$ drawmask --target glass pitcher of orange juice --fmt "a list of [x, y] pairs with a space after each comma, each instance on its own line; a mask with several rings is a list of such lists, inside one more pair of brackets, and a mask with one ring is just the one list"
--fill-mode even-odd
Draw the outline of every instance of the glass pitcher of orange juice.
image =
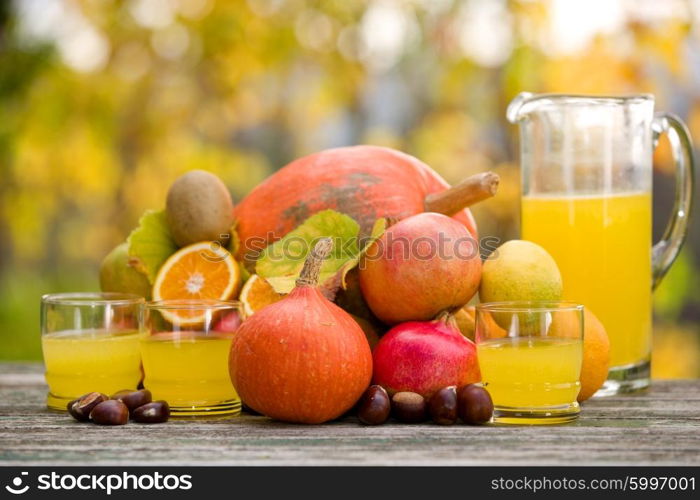
[[[538, 243], [548, 250], [559, 265], [564, 285], [564, 299], [581, 303], [598, 317], [606, 329], [611, 343], [611, 367], [607, 381], [597, 395], [606, 395], [639, 390], [649, 386], [652, 324], [652, 291], [669, 269], [684, 242], [693, 194], [693, 156], [689, 134], [683, 123], [672, 114], [654, 112], [654, 98], [650, 95], [614, 96], [593, 96], [521, 93], [510, 104], [506, 114], [510, 122], [519, 124], [522, 180], [521, 230], [523, 239]], [[652, 247], [652, 155], [659, 135], [667, 133], [676, 163], [677, 185], [673, 214], [661, 241]]]

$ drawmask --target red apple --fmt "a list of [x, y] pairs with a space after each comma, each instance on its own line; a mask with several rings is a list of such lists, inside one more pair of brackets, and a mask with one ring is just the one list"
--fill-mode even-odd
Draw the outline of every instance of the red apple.
[[481, 377], [478, 365], [475, 344], [462, 335], [451, 317], [444, 315], [437, 320], [422, 322], [408, 322], [395, 326], [382, 337], [373, 352], [374, 371], [373, 376], [373, 383], [383, 386], [390, 394], [403, 391], [417, 392], [428, 399], [437, 391], [447, 386], [460, 386], [481, 381]]

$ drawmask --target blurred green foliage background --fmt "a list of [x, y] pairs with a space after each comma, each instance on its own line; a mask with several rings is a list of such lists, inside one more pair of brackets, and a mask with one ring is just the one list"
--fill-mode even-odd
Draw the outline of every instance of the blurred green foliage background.
[[[675, 112], [686, 120], [696, 141], [700, 140], [700, 3], [689, 0], [599, 0], [575, 3], [565, 0], [389, 0], [357, 1], [253, 0], [228, 2], [207, 0], [20, 0], [0, 3], [0, 359], [40, 359], [38, 308], [41, 293], [97, 289], [97, 268], [103, 256], [126, 237], [144, 209], [162, 207], [169, 182], [187, 169], [204, 168], [221, 176], [238, 200], [270, 173], [296, 157], [325, 148], [358, 143], [389, 145], [420, 157], [453, 183], [472, 173], [490, 169], [503, 176], [499, 196], [475, 209], [481, 233], [506, 239], [518, 236], [519, 188], [516, 130], [505, 122], [504, 107], [519, 92], [616, 93], [651, 92], [657, 96], [657, 108]], [[696, 212], [686, 249], [656, 295], [654, 377], [700, 377], [700, 218]], [[663, 230], [674, 193], [673, 163], [664, 140], [655, 154], [655, 236]]]

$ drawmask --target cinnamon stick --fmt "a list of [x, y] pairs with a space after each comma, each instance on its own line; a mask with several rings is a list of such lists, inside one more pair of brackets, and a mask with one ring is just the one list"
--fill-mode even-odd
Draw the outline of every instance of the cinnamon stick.
[[483, 172], [469, 177], [458, 184], [442, 192], [430, 194], [425, 198], [425, 211], [430, 212], [435, 212], [451, 216], [461, 210], [474, 204], [494, 196], [496, 193], [500, 179], [498, 175], [492, 172]]

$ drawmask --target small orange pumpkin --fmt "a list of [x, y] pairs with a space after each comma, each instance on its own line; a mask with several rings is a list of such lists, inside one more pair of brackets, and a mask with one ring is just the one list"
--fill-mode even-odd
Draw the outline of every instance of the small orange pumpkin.
[[307, 260], [294, 290], [283, 299], [260, 310], [244, 322], [235, 334], [229, 358], [231, 381], [244, 402], [255, 411], [281, 421], [309, 424], [323, 423], [341, 416], [353, 406], [368, 386], [372, 375], [372, 355], [363, 331], [349, 314], [325, 298], [316, 287], [321, 263], [330, 251], [332, 244], [328, 237], [318, 242]]

